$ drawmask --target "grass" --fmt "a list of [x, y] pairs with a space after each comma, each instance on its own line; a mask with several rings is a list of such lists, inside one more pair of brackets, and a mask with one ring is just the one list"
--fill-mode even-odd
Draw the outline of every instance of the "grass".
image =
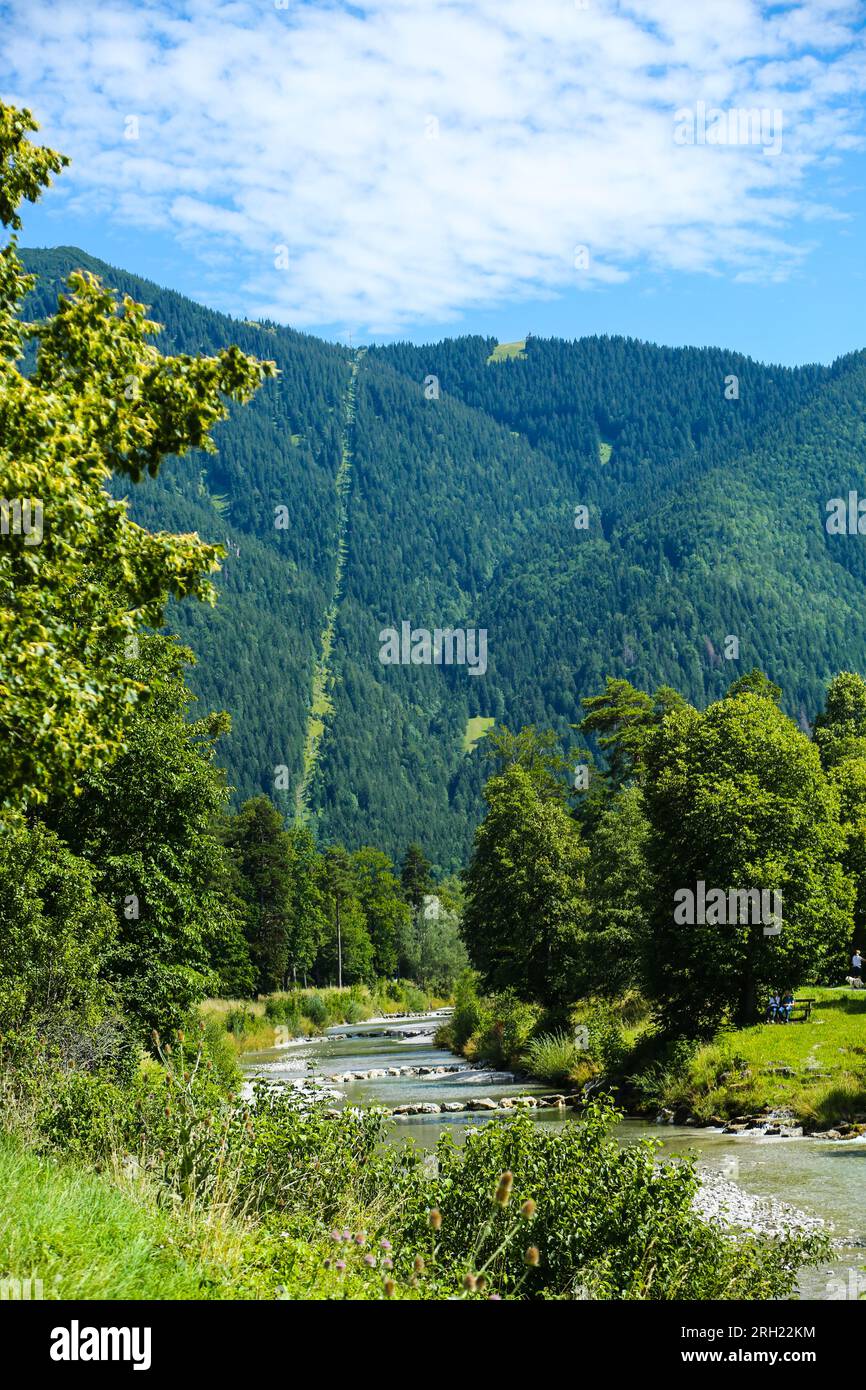
[[488, 364], [510, 359], [525, 359], [525, 340], [508, 343], [499, 343], [487, 360]]
[[564, 1032], [549, 1034], [543, 1034], [531, 1040], [526, 1049], [524, 1056], [526, 1068], [530, 1074], [548, 1085], [563, 1085], [570, 1084], [574, 1078], [580, 1061], [580, 1054], [573, 1038]]
[[721, 1035], [713, 1042], [698, 1049], [682, 1074], [669, 1077], [660, 1088], [659, 1099], [666, 1106], [686, 1105], [699, 1118], [754, 1113], [767, 1108], [791, 1111], [807, 1130], [825, 1128], [841, 1121], [866, 1120], [866, 992], [814, 987], [799, 992], [817, 1000], [810, 1021], [784, 1025], [762, 1024]]
[[215, 1021], [223, 1028], [236, 1055], [265, 1050], [290, 1039], [317, 1035], [330, 1026], [364, 1022], [374, 1017], [428, 1011], [449, 1002], [428, 994], [412, 983], [405, 981], [382, 981], [372, 988], [366, 985], [321, 989], [314, 988], [275, 993], [255, 1001], [220, 999], [207, 999], [200, 1005], [204, 1019]]
[[606, 465], [610, 460], [612, 453], [612, 445], [603, 441], [601, 441], [599, 445], [599, 452], [600, 462], [602, 466]]
[[467, 719], [463, 739], [463, 753], [470, 753], [475, 746], [490, 728], [494, 727], [496, 721], [494, 717], [477, 716]]
[[4, 1193], [0, 1220], [0, 1273], [4, 1279], [39, 1279], [46, 1299], [195, 1299], [233, 1296], [231, 1267], [239, 1246], [237, 1235], [226, 1230], [193, 1240], [176, 1213], [170, 1217], [151, 1197], [130, 1194], [103, 1177], [71, 1163], [47, 1159], [26, 1150], [14, 1138], [0, 1137], [0, 1189]]

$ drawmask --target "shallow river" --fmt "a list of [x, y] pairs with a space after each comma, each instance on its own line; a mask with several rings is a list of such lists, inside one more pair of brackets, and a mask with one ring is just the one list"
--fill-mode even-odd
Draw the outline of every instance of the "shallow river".
[[[624, 1143], [647, 1135], [661, 1140], [665, 1155], [693, 1155], [702, 1167], [724, 1173], [749, 1194], [777, 1198], [832, 1224], [834, 1237], [844, 1243], [826, 1264], [803, 1275], [799, 1291], [804, 1298], [823, 1299], [839, 1295], [839, 1280], [849, 1291], [866, 1288], [866, 1139], [846, 1142], [756, 1136], [737, 1138], [716, 1131], [625, 1120], [616, 1131]], [[323, 1038], [248, 1055], [244, 1067], [246, 1074], [289, 1083], [310, 1075], [326, 1078], [348, 1072], [403, 1066], [458, 1067], [459, 1059], [433, 1045], [433, 1031], [440, 1020], [431, 1016], [335, 1027]], [[472, 1097], [492, 1098], [550, 1092], [551, 1088], [514, 1083], [498, 1073], [463, 1067], [439, 1077], [396, 1076], [334, 1085], [345, 1099], [334, 1104], [382, 1104], [392, 1109], [404, 1103], [462, 1101]], [[397, 1118], [396, 1137], [410, 1137], [422, 1147], [432, 1148], [445, 1127], [459, 1137], [486, 1120], [484, 1113], [470, 1112]], [[557, 1125], [573, 1122], [572, 1111], [530, 1110], [538, 1124]]]

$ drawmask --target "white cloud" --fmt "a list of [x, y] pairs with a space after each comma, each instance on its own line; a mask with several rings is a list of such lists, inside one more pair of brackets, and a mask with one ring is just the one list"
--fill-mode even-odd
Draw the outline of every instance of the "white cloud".
[[[167, 230], [210, 277], [219, 307], [309, 326], [338, 324], [383, 333], [410, 321], [442, 322], [468, 308], [616, 281], [640, 267], [709, 272], [748, 280], [785, 278], [809, 251], [800, 223], [827, 215], [809, 180], [829, 159], [859, 145], [866, 63], [857, 2], [824, 0], [766, 7], [757, 0], [590, 0], [585, 9], [569, 0], [359, 0], [351, 5], [243, 0], [113, 0], [88, 12], [77, 0], [10, 0], [0, 18], [5, 94], [27, 101], [43, 124], [43, 138], [73, 156], [73, 168], [61, 181], [77, 207], [88, 198], [115, 222]], [[783, 112], [782, 150], [773, 157], [752, 146], [676, 145], [673, 113], [701, 102], [718, 107], [765, 107]], [[128, 115], [139, 117], [139, 139], [123, 138]], [[589, 247], [589, 265], [575, 269], [575, 246]], [[274, 265], [280, 245], [289, 247], [289, 269]]]

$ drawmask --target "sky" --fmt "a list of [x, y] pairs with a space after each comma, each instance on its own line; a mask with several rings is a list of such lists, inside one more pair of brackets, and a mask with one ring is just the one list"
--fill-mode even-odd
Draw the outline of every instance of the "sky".
[[765, 4], [757, 0], [530, 0], [112, 0], [0, 0], [0, 99], [30, 108], [40, 123], [40, 139], [70, 156], [72, 163], [39, 205], [26, 213], [21, 245], [73, 245], [240, 318], [267, 318], [352, 343], [483, 333], [505, 341], [536, 335], [625, 334], [672, 345], [719, 345], [776, 363], [825, 362], [866, 346], [866, 5], [860, 0]]

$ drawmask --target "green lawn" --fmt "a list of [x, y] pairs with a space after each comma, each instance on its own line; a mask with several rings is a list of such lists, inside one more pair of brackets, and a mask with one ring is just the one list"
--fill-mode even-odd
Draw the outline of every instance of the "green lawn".
[[499, 343], [487, 360], [488, 364], [510, 359], [520, 359], [525, 358], [525, 340], [508, 343]]
[[479, 716], [467, 719], [463, 740], [463, 753], [470, 753], [477, 742], [485, 735], [487, 731], [495, 725], [495, 718]]
[[840, 1120], [866, 1119], [866, 991], [803, 987], [797, 997], [810, 996], [817, 1000], [810, 1021], [785, 1024], [763, 1024], [722, 1035], [717, 1041], [700, 1049], [692, 1061], [685, 1085], [672, 1087], [671, 1100], [689, 1103], [699, 1117], [754, 1112], [765, 1106], [792, 1110], [807, 1128], [825, 1128]]
[[128, 1194], [105, 1179], [73, 1164], [38, 1157], [7, 1138], [0, 1138], [0, 1279], [40, 1279], [44, 1299], [196, 1299], [233, 1296], [227, 1285], [232, 1275], [224, 1263], [227, 1252], [214, 1232], [214, 1248], [208, 1257], [199, 1249], [183, 1251], [183, 1224], [160, 1209], [154, 1201]]

